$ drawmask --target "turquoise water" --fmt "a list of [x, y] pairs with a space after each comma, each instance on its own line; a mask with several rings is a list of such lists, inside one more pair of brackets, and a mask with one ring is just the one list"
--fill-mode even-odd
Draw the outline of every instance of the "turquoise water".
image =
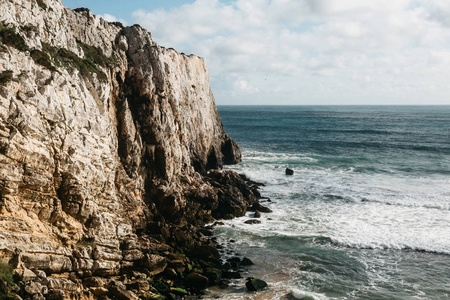
[[[375, 106], [218, 106], [226, 130], [239, 144], [243, 152], [243, 163], [230, 168], [266, 184], [261, 193], [272, 200], [268, 205], [275, 212], [263, 215], [261, 224], [249, 225], [242, 223], [252, 215], [230, 221], [216, 229], [217, 236], [225, 243], [231, 239], [237, 241], [227, 246], [238, 253], [249, 257], [258, 264], [246, 273], [268, 280], [271, 289], [262, 293], [242, 294], [242, 282], [235, 282], [229, 290], [217, 296], [224, 299], [286, 299], [290, 298], [305, 299], [450, 299], [450, 106], [413, 106], [409, 107]], [[283, 175], [286, 167], [294, 168], [295, 176]]]

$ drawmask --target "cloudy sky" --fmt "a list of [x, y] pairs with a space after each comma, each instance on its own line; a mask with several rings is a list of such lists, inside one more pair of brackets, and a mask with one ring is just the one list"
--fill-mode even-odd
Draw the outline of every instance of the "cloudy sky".
[[153, 37], [160, 45], [174, 48], [180, 52], [196, 54], [205, 58], [208, 66], [213, 91], [218, 104], [315, 104], [319, 105], [362, 104], [439, 104], [450, 105], [450, 0], [184, 0], [62, 0], [68, 8], [86, 7], [108, 20], [118, 20], [128, 25], [138, 23], [152, 32]]

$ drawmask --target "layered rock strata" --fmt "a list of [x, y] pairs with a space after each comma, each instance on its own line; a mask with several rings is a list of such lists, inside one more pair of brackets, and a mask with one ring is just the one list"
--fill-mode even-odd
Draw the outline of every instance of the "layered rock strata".
[[203, 59], [193, 55], [188, 56], [157, 45], [146, 30], [138, 26], [124, 27], [116, 23], [109, 23], [85, 9], [69, 10], [58, 0], [5, 0], [0, 2], [0, 260], [11, 263], [22, 278], [22, 297], [89, 298], [102, 297], [131, 298], [136, 296], [130, 290], [149, 292], [148, 279], [162, 274], [173, 281], [182, 281], [196, 265], [188, 260], [192, 253], [214, 248], [202, 226], [218, 218], [230, 218], [244, 214], [247, 208], [257, 201], [258, 193], [234, 172], [207, 171], [239, 162], [241, 154], [238, 146], [224, 131], [210, 88], [207, 69]]

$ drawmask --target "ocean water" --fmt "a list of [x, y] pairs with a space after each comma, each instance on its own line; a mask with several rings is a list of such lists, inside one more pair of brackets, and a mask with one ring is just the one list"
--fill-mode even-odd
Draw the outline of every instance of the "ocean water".
[[[270, 214], [262, 214], [261, 224], [249, 225], [244, 223], [252, 214], [226, 222], [216, 228], [216, 237], [230, 249], [253, 260], [256, 264], [242, 275], [263, 278], [271, 288], [260, 293], [245, 293], [244, 280], [234, 281], [226, 291], [210, 290], [204, 298], [237, 299], [450, 299], [450, 106], [218, 106], [226, 132], [239, 143], [243, 152], [243, 161], [238, 165], [228, 167], [267, 185], [260, 191], [272, 201], [264, 203], [274, 211]], [[295, 170], [294, 176], [285, 176], [286, 166]]]

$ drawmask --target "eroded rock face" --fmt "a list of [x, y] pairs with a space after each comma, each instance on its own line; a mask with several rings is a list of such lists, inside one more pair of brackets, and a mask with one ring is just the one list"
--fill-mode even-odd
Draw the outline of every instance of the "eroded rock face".
[[[190, 248], [204, 240], [197, 228], [216, 217], [228, 217], [241, 214], [257, 199], [243, 188], [220, 185], [221, 176], [206, 179], [207, 171], [240, 161], [241, 154], [238, 146], [224, 131], [209, 85], [208, 72], [203, 58], [192, 55], [187, 56], [157, 45], [146, 30], [138, 26], [124, 28], [107, 22], [87, 10], [70, 11], [58, 0], [9, 0], [0, 2], [0, 175], [0, 259], [13, 262], [16, 268], [44, 271], [49, 275], [76, 272], [78, 277], [115, 276], [124, 269], [144, 264], [145, 258], [166, 255], [181, 247]], [[231, 189], [237, 201], [231, 201], [224, 196]], [[55, 293], [65, 288], [53, 287]], [[226, 208], [228, 202], [233, 202], [232, 208]]]

